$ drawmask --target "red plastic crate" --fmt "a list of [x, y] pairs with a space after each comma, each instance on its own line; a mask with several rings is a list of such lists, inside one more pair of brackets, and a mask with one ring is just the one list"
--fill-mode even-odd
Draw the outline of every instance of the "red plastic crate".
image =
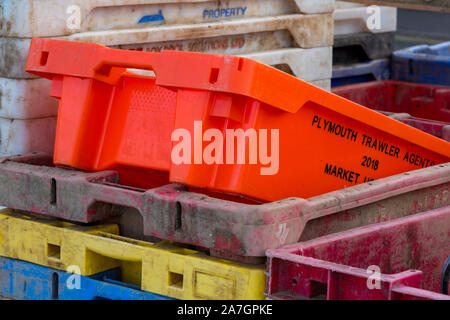
[[47, 215], [67, 220], [85, 223], [96, 222], [119, 216], [122, 221], [134, 217], [125, 227], [125, 231], [133, 231], [133, 237], [151, 236], [206, 248], [212, 255], [244, 262], [263, 263], [266, 250], [362, 226], [390, 220], [450, 205], [450, 163], [435, 166], [405, 173], [306, 199], [294, 198], [263, 204], [247, 204], [220, 199], [189, 191], [185, 186], [174, 184], [152, 189], [144, 190], [118, 184], [118, 174], [114, 170], [91, 173], [53, 167], [51, 157], [35, 154], [0, 159], [0, 205], [15, 209]]
[[[111, 169], [119, 171], [122, 184], [147, 188], [170, 181], [185, 184], [195, 188], [240, 195], [263, 202], [280, 200], [291, 196], [310, 197], [380, 178], [450, 161], [450, 144], [323, 90], [273, 68], [251, 60], [237, 57], [168, 51], [161, 53], [140, 52], [110, 49], [97, 45], [45, 39], [33, 39], [27, 63], [27, 71], [53, 79], [52, 95], [60, 98], [54, 157], [55, 164], [93, 171]], [[171, 162], [171, 155], [182, 141], [170, 142], [176, 130], [186, 133], [190, 138], [183, 137], [192, 152], [182, 151], [189, 161], [182, 163]], [[222, 160], [215, 158], [209, 164], [204, 158], [211, 145], [202, 133], [210, 131], [222, 137], [222, 145], [216, 135], [213, 140], [219, 144], [212, 153], [223, 155]], [[157, 78], [139, 76], [126, 71], [126, 67], [153, 70]], [[230, 150], [224, 141], [230, 131], [241, 130], [243, 138], [238, 143], [232, 135]], [[244, 130], [254, 130], [254, 138], [244, 136]], [[253, 161], [249, 153], [252, 145], [256, 148]], [[273, 160], [272, 164], [265, 163], [270, 153]], [[155, 182], [155, 172], [162, 178]], [[74, 58], [67, 61], [67, 54]], [[264, 150], [270, 150], [264, 158]]]
[[380, 113], [384, 114], [392, 118], [402, 122], [413, 127], [450, 142], [450, 122], [445, 122], [413, 117], [406, 113], [394, 113], [390, 112], [380, 111]]
[[332, 92], [340, 96], [374, 110], [384, 111], [398, 113], [407, 113], [414, 117], [434, 120], [446, 122], [450, 122], [450, 88], [430, 85], [426, 85], [406, 82], [386, 80], [384, 81], [376, 81], [333, 88]]
[[268, 260], [267, 269], [268, 273], [267, 292], [270, 298], [279, 299], [324, 298], [330, 300], [363, 299], [380, 300], [434, 299], [450, 300], [450, 296], [439, 293], [449, 284], [443, 273], [448, 268], [446, 261], [450, 254], [450, 206], [394, 220], [342, 232], [273, 250], [267, 252]]

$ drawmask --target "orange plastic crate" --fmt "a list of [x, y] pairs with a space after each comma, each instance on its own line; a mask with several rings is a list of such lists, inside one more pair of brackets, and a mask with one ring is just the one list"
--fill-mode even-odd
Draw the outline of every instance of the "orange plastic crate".
[[[350, 101], [330, 93], [273, 68], [254, 61], [238, 57], [170, 51], [151, 53], [110, 49], [97, 45], [46, 39], [33, 39], [27, 63], [27, 71], [53, 80], [52, 95], [60, 99], [54, 158], [55, 164], [94, 171], [112, 169], [120, 171], [121, 183], [139, 187], [153, 187], [155, 183], [165, 183], [167, 179], [197, 188], [240, 195], [263, 201], [272, 201], [293, 196], [306, 198], [387, 176], [450, 161], [450, 144]], [[226, 129], [242, 129], [267, 130], [269, 157], [272, 144], [271, 134], [278, 130], [279, 144], [279, 162], [264, 163], [259, 142], [267, 140], [260, 134], [256, 136], [256, 164], [250, 164], [249, 149], [255, 150], [249, 138], [245, 138], [245, 162], [237, 165], [237, 153], [241, 150], [238, 141], [234, 139], [234, 147], [226, 150]], [[190, 164], [176, 164], [171, 161], [171, 153], [179, 148], [181, 140], [170, 141], [175, 129], [182, 129], [192, 137], [185, 145], [191, 147], [191, 154], [179, 153], [190, 159]], [[220, 146], [213, 152], [209, 141], [202, 141], [202, 135], [209, 129], [216, 129], [213, 135], [225, 138], [223, 145], [212, 138]], [[224, 164], [206, 164], [202, 155], [207, 154], [215, 156], [222, 154]], [[127, 68], [153, 70], [156, 77], [141, 76], [128, 71]], [[227, 155], [234, 152], [234, 164], [227, 163]]]

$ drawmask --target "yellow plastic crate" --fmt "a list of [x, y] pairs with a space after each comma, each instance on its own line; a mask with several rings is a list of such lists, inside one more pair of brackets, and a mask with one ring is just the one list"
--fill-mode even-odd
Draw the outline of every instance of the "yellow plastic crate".
[[264, 299], [265, 280], [264, 265], [249, 265], [211, 257], [197, 251], [188, 249], [167, 241], [155, 244], [118, 236], [118, 226], [112, 224], [86, 227], [54, 220], [43, 220], [26, 216], [7, 209], [0, 211], [0, 255], [23, 260], [66, 271], [69, 266], [78, 266], [82, 275], [90, 275], [118, 267], [122, 268], [122, 282], [139, 286], [144, 290], [179, 299]]

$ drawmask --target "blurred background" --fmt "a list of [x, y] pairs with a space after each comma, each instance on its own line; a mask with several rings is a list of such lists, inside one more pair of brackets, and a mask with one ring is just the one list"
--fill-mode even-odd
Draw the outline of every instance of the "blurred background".
[[415, 45], [426, 44], [436, 44], [450, 40], [450, 21], [449, 14], [437, 12], [422, 11], [405, 9], [398, 9], [397, 23], [397, 29], [395, 49], [400, 49]]

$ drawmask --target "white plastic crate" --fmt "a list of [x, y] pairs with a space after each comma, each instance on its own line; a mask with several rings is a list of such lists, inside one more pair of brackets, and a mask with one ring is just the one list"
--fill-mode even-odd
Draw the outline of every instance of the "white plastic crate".
[[49, 96], [52, 81], [45, 79], [16, 79], [0, 78], [0, 118], [21, 119], [30, 119], [54, 116], [57, 114], [58, 100]]
[[4, 156], [22, 154], [32, 152], [44, 152], [49, 154], [53, 154], [56, 125], [56, 117], [50, 117], [46, 118], [22, 120], [0, 118], [0, 156]]
[[282, 49], [243, 55], [243, 56], [278, 68], [284, 71], [289, 70], [291, 74], [305, 81], [311, 82], [313, 81], [325, 79], [330, 79], [332, 75], [332, 47], [323, 47], [319, 48], [303, 49], [298, 48], [290, 49]]
[[0, 4], [0, 36], [15, 37], [46, 37], [61, 36], [79, 32], [140, 28], [162, 25], [189, 24], [257, 17], [272, 16], [284, 14], [301, 13], [309, 14], [320, 13], [331, 13], [334, 9], [334, 0], [212, 0], [2, 0]]
[[331, 91], [331, 79], [325, 79], [321, 80], [311, 81], [310, 83], [314, 85], [327, 91]]
[[366, 7], [367, 5], [355, 2], [340, 1], [336, 1], [335, 4], [335, 10], [345, 9], [359, 7]]
[[[222, 54], [240, 55], [264, 51], [288, 48], [310, 48], [331, 46], [333, 42], [333, 21], [332, 14], [315, 14], [309, 15], [293, 14], [268, 17], [186, 25], [176, 25], [135, 29], [79, 33], [59, 38], [65, 40], [96, 43], [115, 48], [149, 51], [161, 51], [165, 49], [202, 52]], [[31, 39], [7, 38], [0, 38], [0, 46], [4, 59], [0, 60], [0, 76], [11, 78], [34, 78], [36, 77], [25, 72], [25, 63]]]
[[[336, 3], [336, 9], [334, 13], [334, 35], [343, 35], [366, 32], [375, 33], [394, 32], [397, 28], [397, 8], [393, 7], [379, 6], [379, 12], [375, 13], [362, 4], [338, 1]], [[376, 24], [376, 19], [374, 15], [379, 13], [379, 25]]]

